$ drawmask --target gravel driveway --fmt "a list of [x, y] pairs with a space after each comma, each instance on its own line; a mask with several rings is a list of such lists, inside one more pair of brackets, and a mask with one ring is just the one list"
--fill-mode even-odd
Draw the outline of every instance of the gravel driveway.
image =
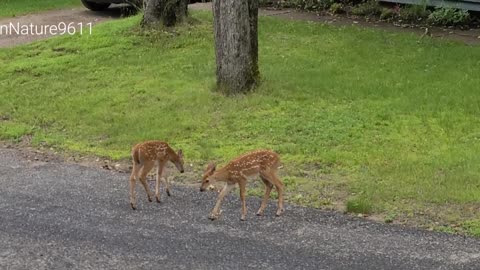
[[275, 202], [270, 202], [264, 217], [255, 217], [254, 212], [261, 202], [256, 198], [248, 198], [249, 213], [247, 222], [240, 222], [240, 204], [237, 196], [233, 193], [226, 198], [221, 219], [213, 222], [206, 218], [217, 196], [214, 192], [201, 193], [196, 188], [173, 186], [173, 197], [163, 196], [163, 204], [148, 203], [143, 190], [138, 187], [139, 209], [133, 212], [129, 207], [127, 174], [64, 163], [60, 161], [41, 162], [26, 160], [17, 150], [0, 148], [0, 269], [248, 269], [456, 269], [480, 269], [480, 239], [468, 238], [440, 233], [415, 230], [393, 225], [383, 225], [335, 213], [287, 205], [285, 216], [274, 218]]

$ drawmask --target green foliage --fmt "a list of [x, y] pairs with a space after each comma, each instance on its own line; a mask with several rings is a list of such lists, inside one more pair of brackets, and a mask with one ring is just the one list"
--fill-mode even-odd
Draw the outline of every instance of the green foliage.
[[334, 14], [339, 14], [345, 12], [345, 8], [343, 4], [341, 3], [332, 3], [329, 9], [329, 11], [333, 13]]
[[391, 19], [395, 17], [396, 13], [393, 9], [389, 8], [383, 8], [381, 9], [380, 18], [382, 20], [387, 20]]
[[416, 5], [412, 5], [398, 6], [394, 9], [386, 8], [381, 7], [376, 0], [363, 0], [365, 1], [347, 0], [289, 0], [273, 1], [263, 0], [259, 4], [268, 5], [278, 5], [284, 7], [291, 7], [306, 10], [327, 10], [334, 14], [343, 13], [346, 9], [350, 9], [351, 14], [361, 16], [379, 16], [380, 19], [389, 21], [394, 20], [400, 20], [405, 23], [425, 23], [444, 26], [458, 26], [467, 25], [473, 21], [468, 11], [443, 7], [437, 8], [432, 12], [427, 8], [426, 1], [422, 1], [422, 4]]
[[434, 10], [428, 17], [428, 22], [435, 25], [447, 26], [464, 25], [468, 24], [471, 20], [470, 13], [466, 10], [462, 10], [453, 8], [443, 7], [439, 7]]
[[417, 23], [425, 19], [430, 15], [430, 11], [427, 8], [426, 3], [422, 4], [424, 5], [410, 5], [403, 7], [405, 8], [400, 9], [399, 18], [403, 20], [405, 22], [413, 22]]
[[475, 219], [477, 220], [471, 220], [464, 222], [462, 226], [464, 230], [466, 230], [467, 233], [473, 236], [480, 237], [480, 219]]
[[8, 17], [21, 15], [26, 13], [33, 12], [50, 9], [63, 8], [67, 7], [80, 5], [80, 0], [43, 0], [39, 1], [25, 0], [0, 0], [0, 17]]
[[393, 212], [389, 213], [385, 216], [384, 221], [386, 223], [392, 223], [395, 219], [397, 217], [397, 213]]
[[8, 121], [1, 121], [0, 119], [0, 139], [19, 140], [22, 136], [30, 134], [32, 132], [32, 128], [28, 125], [20, 123], [16, 123]]
[[322, 8], [324, 0], [294, 0], [293, 2], [296, 7], [306, 10], [314, 10]]
[[263, 1], [268, 4], [275, 4], [284, 7], [297, 8], [299, 9], [312, 11], [315, 10], [328, 10], [331, 5], [335, 3], [341, 3], [341, 1], [335, 0], [283, 0], [279, 1]]
[[372, 212], [372, 206], [367, 200], [359, 198], [352, 198], [347, 201], [346, 206], [346, 211], [350, 213], [354, 213], [369, 214]]
[[442, 232], [451, 234], [455, 233], [455, 229], [449, 226], [438, 226], [434, 227], [435, 229], [436, 230]]
[[[479, 219], [479, 213], [464, 206], [477, 203], [480, 196], [480, 121], [479, 70], [480, 48], [437, 40], [418, 40], [418, 35], [345, 27], [340, 28], [319, 24], [260, 16], [259, 30], [261, 86], [251, 95], [228, 98], [211, 91], [215, 81], [215, 62], [210, 12], [191, 12], [199, 22], [193, 26], [188, 24], [170, 31], [142, 32], [138, 27], [140, 16], [108, 22], [94, 27], [92, 35], [59, 37], [16, 48], [0, 49], [0, 115], [8, 115], [7, 127], [1, 122], [0, 135], [4, 138], [14, 139], [30, 133], [34, 144], [44, 143], [65, 149], [108, 156], [116, 159], [129, 158], [130, 147], [137, 142], [149, 139], [162, 139], [184, 149], [186, 160], [193, 163], [214, 160], [223, 163], [243, 152], [258, 148], [269, 148], [281, 153], [283, 166], [280, 177], [286, 181], [288, 198], [309, 206], [328, 207], [344, 204], [351, 193], [360, 194], [362, 199], [352, 199], [350, 209], [363, 209], [378, 212], [395, 210], [399, 215], [411, 210], [453, 205], [458, 222]], [[262, 196], [260, 187], [255, 194]], [[436, 211], [437, 216], [446, 211]]]
[[380, 15], [382, 13], [382, 9], [378, 2], [375, 0], [367, 0], [367, 1], [355, 6], [351, 9], [351, 13], [355, 15], [372, 16]]

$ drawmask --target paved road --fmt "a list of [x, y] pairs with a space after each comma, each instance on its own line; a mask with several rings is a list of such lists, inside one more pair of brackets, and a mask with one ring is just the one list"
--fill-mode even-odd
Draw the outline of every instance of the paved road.
[[444, 269], [480, 269], [480, 240], [379, 224], [350, 217], [341, 214], [291, 206], [287, 206], [286, 216], [274, 218], [275, 204], [271, 201], [264, 217], [254, 217], [254, 211], [260, 205], [257, 198], [248, 198], [249, 214], [247, 222], [239, 221], [239, 203], [234, 194], [227, 197], [222, 218], [214, 222], [207, 219], [208, 212], [213, 205], [216, 194], [212, 192], [202, 193], [192, 188], [175, 186], [172, 197], [164, 197], [163, 204], [147, 203], [143, 191], [139, 189], [139, 210], [131, 211], [128, 201], [126, 174], [53, 161], [47, 163], [27, 161], [16, 150], [0, 148], [0, 269], [223, 269]]

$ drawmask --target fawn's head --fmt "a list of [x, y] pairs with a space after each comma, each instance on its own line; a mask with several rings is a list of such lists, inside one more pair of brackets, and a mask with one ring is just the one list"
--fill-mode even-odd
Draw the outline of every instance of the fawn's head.
[[180, 173], [184, 173], [184, 163], [183, 156], [183, 152], [180, 148], [176, 154], [177, 155], [171, 155], [170, 159], [171, 161], [176, 167], [180, 172]]
[[202, 179], [201, 188], [200, 186], [200, 191], [204, 191], [208, 189], [207, 188], [215, 182], [215, 179], [212, 177], [211, 176], [215, 173], [216, 169], [216, 164], [214, 163], [210, 163], [205, 170]]

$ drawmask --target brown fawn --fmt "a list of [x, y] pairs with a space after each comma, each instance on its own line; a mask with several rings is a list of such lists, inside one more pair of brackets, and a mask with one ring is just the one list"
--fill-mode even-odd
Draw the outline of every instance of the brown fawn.
[[280, 165], [280, 159], [278, 154], [269, 150], [258, 150], [240, 156], [233, 160], [223, 167], [217, 170], [214, 163], [209, 164], [204, 173], [201, 186], [200, 191], [205, 191], [211, 185], [217, 181], [222, 181], [226, 183], [219, 195], [215, 206], [210, 214], [209, 219], [214, 220], [220, 216], [220, 206], [225, 196], [238, 184], [240, 188], [240, 197], [242, 205], [241, 214], [241, 220], [245, 221], [247, 212], [245, 199], [246, 195], [246, 188], [247, 178], [255, 176], [259, 176], [265, 185], [265, 193], [260, 207], [256, 215], [262, 216], [273, 187], [274, 185], [278, 193], [278, 206], [276, 216], [280, 216], [284, 212], [283, 201], [283, 194], [284, 186], [277, 174], [277, 170]]
[[[147, 174], [151, 171], [154, 166], [157, 165], [157, 170], [155, 192], [156, 201], [160, 204], [160, 194], [159, 192], [161, 176], [165, 166], [168, 161], [172, 162], [182, 174], [184, 171], [183, 163], [184, 165], [182, 150], [179, 150], [177, 154], [166, 142], [158, 141], [147, 141], [136, 145], [133, 147], [132, 152], [133, 166], [132, 173], [129, 180], [130, 186], [130, 203], [133, 210], [136, 210], [136, 202], [135, 189], [136, 179], [138, 178], [147, 193], [148, 202], [152, 202], [151, 196], [152, 195], [147, 183], [146, 178]], [[167, 195], [170, 196], [170, 189], [168, 179], [165, 179], [165, 187]]]

